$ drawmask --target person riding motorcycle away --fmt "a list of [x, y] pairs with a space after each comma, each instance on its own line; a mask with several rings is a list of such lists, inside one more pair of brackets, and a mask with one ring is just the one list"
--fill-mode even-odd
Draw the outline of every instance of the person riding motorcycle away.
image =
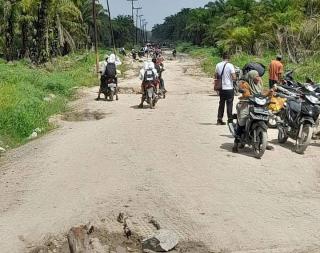
[[172, 52], [173, 57], [176, 58], [176, 56], [177, 52], [175, 48], [174, 48]]
[[144, 100], [145, 90], [144, 86], [145, 82], [145, 75], [146, 71], [151, 70], [152, 70], [153, 73], [156, 80], [159, 76], [158, 75], [157, 69], [156, 71], [155, 66], [153, 62], [146, 62], [145, 61], [144, 66], [140, 71], [139, 74], [139, 78], [142, 82], [141, 87], [141, 94], [142, 92], [141, 102], [138, 107], [141, 108], [143, 108], [143, 104]]
[[137, 56], [137, 53], [135, 49], [132, 49], [131, 53], [133, 60], [136, 60]]
[[121, 49], [120, 47], [119, 53], [123, 55], [124, 56], [128, 55], [126, 53], [126, 51], [124, 47], [122, 47]]
[[[249, 105], [246, 99], [251, 96], [259, 94], [262, 94], [266, 96], [272, 96], [274, 90], [263, 91], [263, 85], [262, 80], [259, 74], [256, 70], [252, 70], [247, 73], [245, 80], [241, 81], [239, 85], [239, 90], [243, 91], [242, 92], [242, 96], [238, 99], [240, 100], [237, 106], [237, 116], [238, 120], [237, 123], [238, 125], [236, 134], [238, 135], [235, 139], [234, 144], [232, 151], [236, 153], [238, 152], [238, 146], [240, 142], [240, 137], [245, 129], [246, 122], [249, 115]], [[273, 147], [268, 144], [267, 149], [272, 151]]]
[[162, 89], [165, 93], [166, 91], [164, 84], [164, 81], [162, 77], [162, 73], [164, 70], [164, 66], [162, 62], [157, 60], [159, 59], [157, 58], [153, 58], [152, 61], [154, 64], [158, 74], [160, 83], [159, 88]]
[[101, 72], [100, 84], [100, 88], [96, 100], [100, 100], [101, 93], [104, 93], [107, 88], [109, 83], [114, 82], [117, 86], [118, 84], [117, 72], [118, 73], [116, 66], [123, 64], [121, 62], [115, 54], [111, 54], [110, 56], [106, 55], [105, 57], [105, 61], [103, 63], [101, 67], [100, 74]]

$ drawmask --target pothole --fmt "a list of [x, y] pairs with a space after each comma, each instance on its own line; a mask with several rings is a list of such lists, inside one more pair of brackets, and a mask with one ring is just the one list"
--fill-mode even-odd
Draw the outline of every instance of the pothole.
[[141, 92], [140, 89], [141, 88], [127, 87], [119, 87], [119, 92], [117, 93], [122, 94], [139, 94]]
[[62, 117], [62, 120], [67, 121], [87, 121], [100, 120], [104, 118], [111, 113], [107, 113], [99, 111], [91, 111], [88, 109], [87, 109], [83, 111], [73, 111], [65, 113]]
[[[94, 252], [117, 253], [140, 253], [147, 252], [142, 249], [142, 238], [139, 236], [134, 234], [128, 240], [123, 234], [119, 233], [111, 233], [103, 229], [95, 228], [95, 229], [91, 236], [98, 239], [102, 246], [103, 246], [104, 250], [100, 251], [94, 251]], [[34, 246], [28, 247], [29, 249], [28, 253], [70, 253], [68, 241], [66, 235], [61, 235], [56, 237], [53, 236], [49, 238], [40, 246]], [[222, 250], [218, 251], [213, 251], [208, 248], [203, 242], [185, 241], [181, 241], [174, 249], [169, 252], [174, 253], [229, 253], [229, 251]], [[152, 251], [147, 251], [148, 252], [154, 252]]]

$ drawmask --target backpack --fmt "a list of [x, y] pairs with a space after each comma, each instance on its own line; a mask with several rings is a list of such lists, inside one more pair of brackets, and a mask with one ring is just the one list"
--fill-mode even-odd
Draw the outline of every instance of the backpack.
[[242, 73], [244, 77], [248, 72], [250, 72], [252, 70], [256, 70], [259, 74], [260, 78], [261, 77], [265, 74], [266, 67], [263, 64], [254, 62], [253, 62], [246, 64], [243, 68]]
[[152, 69], [148, 69], [145, 71], [144, 78], [144, 82], [151, 82], [155, 81], [156, 77], [155, 79], [155, 75]]
[[106, 69], [104, 75], [105, 75], [109, 78], [115, 78], [117, 74], [116, 70], [116, 66], [115, 63], [108, 63], [106, 67]]

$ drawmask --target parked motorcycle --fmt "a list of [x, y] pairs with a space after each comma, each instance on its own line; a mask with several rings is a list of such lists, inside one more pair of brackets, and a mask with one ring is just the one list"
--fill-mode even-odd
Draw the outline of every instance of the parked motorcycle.
[[[254, 155], [258, 160], [264, 155], [267, 145], [267, 140], [268, 138], [267, 133], [268, 127], [269, 113], [267, 108], [268, 98], [264, 96], [260, 95], [255, 95], [248, 98], [249, 99], [244, 102], [248, 103], [249, 109], [249, 115], [246, 121], [245, 127], [241, 134], [241, 136], [237, 136], [237, 133], [239, 133], [238, 126], [239, 128], [238, 122], [234, 120], [233, 122], [228, 124], [230, 131], [235, 138], [237, 137], [240, 138], [240, 146], [250, 145], [253, 149]], [[237, 119], [237, 115], [235, 114], [233, 119]]]
[[278, 143], [284, 143], [290, 138], [296, 141], [295, 150], [298, 154], [303, 154], [307, 148], [311, 140], [313, 132], [313, 128], [315, 125], [320, 113], [320, 100], [308, 85], [301, 86], [295, 82], [293, 86], [278, 86], [277, 89], [279, 91], [278, 95], [287, 98], [287, 101], [283, 110], [281, 110], [280, 115], [281, 120], [278, 121]]

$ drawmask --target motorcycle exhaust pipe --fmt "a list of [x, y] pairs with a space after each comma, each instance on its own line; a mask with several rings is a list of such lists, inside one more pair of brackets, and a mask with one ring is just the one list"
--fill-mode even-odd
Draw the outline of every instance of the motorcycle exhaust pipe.
[[231, 122], [229, 123], [228, 124], [229, 130], [233, 137], [237, 136], [236, 135], [235, 127], [233, 123]]
[[299, 138], [301, 139], [302, 138], [303, 124], [301, 124], [300, 127], [298, 137]]

